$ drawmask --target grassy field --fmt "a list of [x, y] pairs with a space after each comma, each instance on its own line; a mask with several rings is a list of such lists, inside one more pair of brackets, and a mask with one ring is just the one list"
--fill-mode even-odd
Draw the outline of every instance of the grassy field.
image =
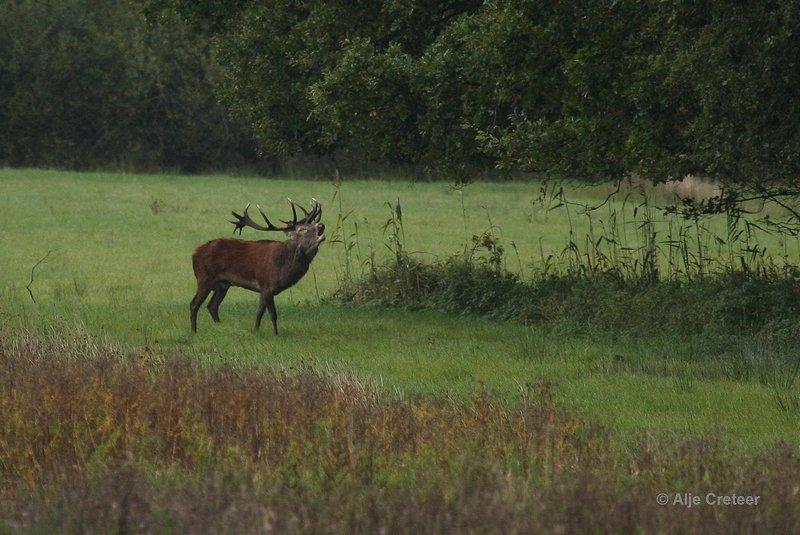
[[[783, 439], [798, 443], [797, 416], [778, 409], [773, 388], [760, 382], [708, 379], [693, 373], [701, 363], [672, 358], [702, 351], [698, 341], [666, 333], [645, 339], [622, 337], [613, 332], [565, 333], [563, 329], [489, 322], [479, 318], [332, 304], [324, 300], [348, 272], [358, 272], [370, 255], [387, 256], [382, 227], [391, 212], [386, 203], [402, 203], [406, 249], [445, 256], [461, 250], [470, 237], [494, 224], [506, 245], [513, 241], [520, 255], [508, 254], [509, 268], [529, 271], [540, 257], [563, 250], [571, 232], [582, 239], [590, 232], [588, 220], [558, 210], [548, 212], [533, 204], [539, 193], [538, 183], [483, 183], [468, 185], [461, 193], [446, 184], [375, 181], [344, 182], [339, 188], [326, 182], [209, 176], [157, 176], [0, 169], [0, 316], [8, 332], [30, 330], [43, 336], [57, 331], [79, 332], [109, 344], [158, 356], [180, 352], [212, 364], [287, 366], [309, 363], [323, 370], [372, 379], [389, 392], [462, 395], [481, 383], [498, 396], [508, 396], [543, 378], [552, 381], [557, 402], [584, 417], [604, 423], [623, 439], [638, 430], [692, 435], [717, 430], [751, 447]], [[194, 284], [190, 260], [193, 247], [211, 238], [230, 235], [229, 212], [255, 201], [277, 216], [286, 215], [285, 197], [322, 200], [332, 238], [338, 216], [349, 214], [339, 234], [351, 247], [333, 240], [324, 245], [307, 278], [277, 299], [282, 335], [252, 331], [257, 298], [244, 290], [232, 291], [221, 309], [222, 323], [214, 326], [203, 309], [197, 335], [189, 334], [188, 307]], [[614, 366], [618, 354], [628, 359], [665, 363], [660, 373], [633, 372]], [[761, 243], [777, 253], [797, 254], [797, 244], [764, 237]], [[572, 199], [590, 202], [604, 199], [606, 190], [583, 188], [571, 192]], [[34, 305], [26, 289], [32, 265], [49, 251], [53, 253], [37, 270], [31, 288], [37, 301]], [[715, 230], [723, 233], [724, 221], [718, 221]], [[257, 238], [254, 230], [243, 237]]]

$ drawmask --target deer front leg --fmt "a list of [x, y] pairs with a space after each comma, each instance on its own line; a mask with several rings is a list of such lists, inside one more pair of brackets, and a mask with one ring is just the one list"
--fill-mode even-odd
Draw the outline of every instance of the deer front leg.
[[259, 329], [263, 315], [266, 310], [269, 310], [270, 317], [272, 321], [274, 333], [277, 335], [277, 313], [274, 301], [274, 295], [270, 292], [262, 292], [260, 296], [260, 302], [256, 320], [255, 329]]

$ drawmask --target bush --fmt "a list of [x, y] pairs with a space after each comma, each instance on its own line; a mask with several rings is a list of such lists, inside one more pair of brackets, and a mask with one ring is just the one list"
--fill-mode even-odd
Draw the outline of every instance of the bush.
[[426, 264], [404, 255], [390, 265], [373, 270], [360, 280], [344, 285], [337, 290], [335, 298], [342, 301], [437, 309], [447, 313], [479, 315], [494, 319], [518, 321], [523, 323], [568, 322], [580, 330], [595, 329], [611, 330], [623, 334], [648, 335], [666, 329], [683, 334], [712, 333], [758, 334], [771, 329], [778, 319], [783, 324], [800, 324], [800, 272], [790, 268], [774, 272], [722, 272], [693, 280], [632, 280], [623, 278], [613, 271], [592, 274], [570, 273], [544, 274], [527, 281], [500, 267], [500, 263], [477, 260], [473, 257], [460, 255], [442, 262]]

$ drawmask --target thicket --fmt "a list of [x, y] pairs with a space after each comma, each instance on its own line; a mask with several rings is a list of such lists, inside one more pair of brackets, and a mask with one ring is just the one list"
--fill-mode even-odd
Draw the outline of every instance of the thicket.
[[0, 164], [81, 167], [176, 168], [187, 172], [258, 164], [257, 149], [273, 162], [306, 162], [330, 175], [335, 168], [375, 170], [362, 162], [402, 168], [417, 176], [463, 179], [493, 169], [587, 180], [613, 180], [633, 176], [660, 181], [696, 173], [736, 184], [795, 186], [800, 166], [800, 2], [713, 2], [637, 0], [607, 1], [450, 0], [441, 2], [395, 0], [290, 2], [150, 0], [146, 2], [4, 0], [0, 5]]
[[795, 338], [800, 331], [800, 270], [788, 269], [769, 274], [737, 272], [715, 274], [693, 282], [664, 280], [638, 283], [621, 279], [612, 273], [587, 276], [575, 273], [553, 273], [526, 280], [516, 274], [475, 259], [461, 255], [439, 262], [424, 262], [407, 255], [388, 265], [379, 267], [363, 278], [339, 288], [335, 295], [343, 301], [420, 308], [431, 308], [454, 314], [481, 315], [492, 319], [517, 321], [534, 324], [568, 321], [583, 332], [598, 328], [622, 334], [652, 335], [665, 330], [680, 335], [699, 334], [711, 332], [755, 335], [759, 333]]
[[800, 2], [729, 2], [674, 0], [539, 1], [519, 0], [450, 0], [443, 2], [372, 0], [355, 5], [344, 1], [292, 2], [149, 0], [150, 14], [178, 13], [198, 31], [213, 36], [226, 77], [222, 89], [227, 101], [247, 116], [266, 151], [275, 154], [345, 154], [364, 159], [417, 165], [462, 178], [474, 168], [499, 167], [588, 180], [612, 180], [633, 175], [659, 181], [695, 173], [735, 183], [795, 183], [800, 163]]
[[218, 101], [215, 89], [222, 74], [206, 39], [197, 35], [176, 17], [165, 17], [160, 25], [148, 24], [141, 12], [141, 4], [132, 0], [113, 1], [75, 0], [1, 0], [0, 5], [0, 165], [84, 169], [169, 170], [189, 172], [256, 167], [260, 161], [247, 121], [230, 113]]
[[[281, 373], [262, 369], [210, 368], [184, 357], [160, 359], [98, 347], [88, 338], [32, 338], [19, 333], [0, 339], [0, 529], [30, 532], [352, 532], [445, 533], [469, 531], [506, 533], [623, 532], [727, 533], [731, 530], [793, 532], [800, 523], [795, 494], [800, 462], [796, 449], [779, 443], [756, 453], [744, 453], [716, 435], [678, 440], [660, 435], [642, 435], [625, 448], [611, 440], [606, 430], [555, 408], [548, 382], [523, 387], [517, 400], [507, 404], [479, 389], [467, 401], [448, 398], [394, 398], [354, 379], [326, 377], [307, 368]], [[659, 492], [761, 496], [758, 506], [658, 506]]]

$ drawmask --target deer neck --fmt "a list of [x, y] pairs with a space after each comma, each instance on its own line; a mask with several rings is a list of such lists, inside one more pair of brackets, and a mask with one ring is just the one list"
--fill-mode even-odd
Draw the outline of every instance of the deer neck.
[[298, 282], [305, 274], [309, 267], [314, 255], [309, 255], [301, 245], [292, 240], [284, 242], [284, 261], [281, 266], [280, 281], [281, 288], [287, 288]]

